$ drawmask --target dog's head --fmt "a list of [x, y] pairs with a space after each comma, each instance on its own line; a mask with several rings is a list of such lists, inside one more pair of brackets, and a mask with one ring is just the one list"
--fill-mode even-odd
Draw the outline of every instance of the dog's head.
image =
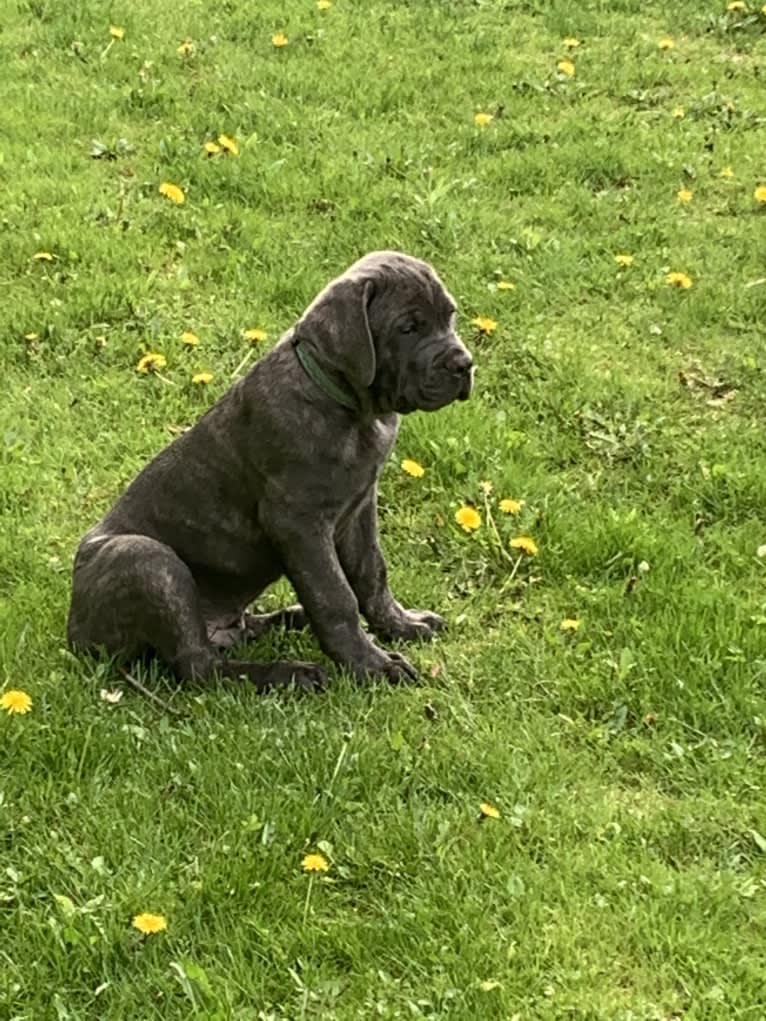
[[457, 400], [467, 400], [472, 389], [473, 369], [472, 357], [455, 331], [455, 303], [431, 266], [420, 260], [395, 251], [378, 251], [363, 257], [317, 297], [295, 328], [296, 337], [309, 341], [320, 364], [341, 375], [363, 403], [379, 413], [435, 410]]

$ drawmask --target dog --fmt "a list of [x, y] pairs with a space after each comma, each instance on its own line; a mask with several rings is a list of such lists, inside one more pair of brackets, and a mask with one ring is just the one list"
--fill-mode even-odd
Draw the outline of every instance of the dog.
[[[72, 649], [104, 652], [128, 660], [149, 654], [161, 657], [181, 680], [219, 675], [250, 680], [259, 691], [291, 685], [312, 691], [325, 685], [325, 673], [317, 664], [298, 662], [256, 663], [224, 656], [230, 646], [257, 637], [274, 624], [296, 629], [311, 626], [325, 655], [358, 678], [383, 676], [394, 683], [415, 679], [416, 671], [402, 655], [381, 649], [361, 626], [360, 612], [375, 635], [387, 640], [429, 639], [445, 625], [438, 613], [404, 609], [391, 594], [377, 527], [377, 486], [382, 467], [395, 442], [401, 413], [436, 410], [471, 395], [474, 362], [455, 329], [456, 304], [430, 264], [397, 251], [370, 252], [327, 286], [273, 348], [202, 417], [147, 464], [104, 517], [83, 538], [76, 553], [67, 634]], [[286, 575], [301, 604], [270, 614], [250, 614], [246, 608], [272, 583]]]

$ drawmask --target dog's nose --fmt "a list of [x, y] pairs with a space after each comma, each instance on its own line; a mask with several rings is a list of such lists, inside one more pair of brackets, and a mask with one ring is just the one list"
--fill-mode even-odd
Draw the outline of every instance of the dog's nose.
[[447, 367], [450, 372], [457, 375], [465, 375], [469, 373], [473, 365], [473, 360], [470, 354], [464, 349], [457, 348], [449, 354], [447, 361]]

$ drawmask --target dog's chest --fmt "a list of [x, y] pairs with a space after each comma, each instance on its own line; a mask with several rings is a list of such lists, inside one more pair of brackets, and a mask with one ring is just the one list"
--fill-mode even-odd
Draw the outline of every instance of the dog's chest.
[[398, 416], [393, 415], [375, 419], [356, 430], [348, 437], [343, 459], [344, 465], [350, 476], [357, 476], [362, 483], [371, 484], [378, 477], [385, 461], [389, 455], [394, 444], [398, 429]]

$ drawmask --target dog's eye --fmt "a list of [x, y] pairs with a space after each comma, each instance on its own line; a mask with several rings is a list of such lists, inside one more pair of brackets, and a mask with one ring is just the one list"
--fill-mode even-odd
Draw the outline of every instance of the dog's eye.
[[400, 327], [400, 332], [405, 335], [415, 333], [418, 328], [418, 323], [414, 321], [405, 321]]

